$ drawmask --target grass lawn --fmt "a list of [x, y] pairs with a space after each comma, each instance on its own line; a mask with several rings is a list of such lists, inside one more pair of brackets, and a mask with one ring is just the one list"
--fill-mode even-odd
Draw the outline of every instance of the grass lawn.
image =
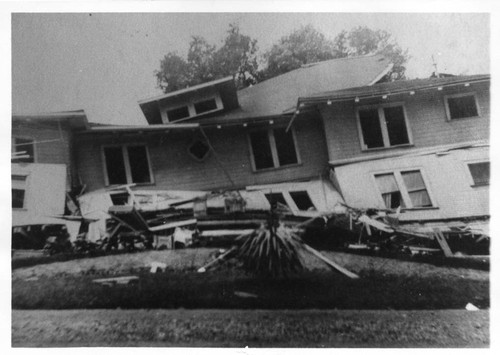
[[[96, 308], [121, 309], [159, 308], [280, 309], [307, 309], [311, 308], [336, 309], [462, 309], [470, 302], [482, 309], [489, 308], [489, 272], [464, 268], [454, 268], [368, 256], [329, 252], [323, 253], [341, 265], [360, 275], [360, 279], [351, 280], [332, 271], [317, 259], [310, 257], [305, 258], [307, 271], [287, 279], [271, 280], [259, 279], [227, 265], [202, 274], [196, 273], [196, 269], [212, 259], [215, 249], [199, 249], [156, 251], [87, 258], [14, 269], [12, 273], [12, 309], [81, 309]], [[139, 282], [127, 285], [104, 286], [91, 282], [98, 278], [130, 275], [139, 276]], [[149, 274], [149, 264], [154, 261], [167, 263], [166, 273]], [[250, 298], [247, 294], [256, 295]]]
[[52, 311], [12, 311], [12, 347], [114, 346], [237, 347], [434, 347], [489, 347], [489, 315], [487, 311], [470, 312], [463, 310], [413, 311], [291, 310], [140, 310], [74, 310]]

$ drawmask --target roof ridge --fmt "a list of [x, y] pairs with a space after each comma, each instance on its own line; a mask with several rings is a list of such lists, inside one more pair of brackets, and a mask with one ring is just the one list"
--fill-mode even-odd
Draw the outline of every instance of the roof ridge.
[[376, 56], [379, 55], [385, 58], [382, 54], [378, 53], [374, 53], [372, 54], [363, 55], [357, 56], [348, 56], [336, 58], [329, 59], [327, 60], [308, 63], [302, 65], [296, 69], [307, 68], [320, 64], [335, 61], [348, 60], [359, 59]]

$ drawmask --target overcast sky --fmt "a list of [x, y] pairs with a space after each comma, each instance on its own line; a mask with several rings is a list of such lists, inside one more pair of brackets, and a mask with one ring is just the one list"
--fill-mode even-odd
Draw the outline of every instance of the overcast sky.
[[408, 48], [411, 58], [407, 66], [407, 77], [429, 77], [433, 70], [431, 56], [436, 58], [439, 71], [454, 74], [476, 74], [489, 73], [489, 14], [398, 14], [272, 13], [140, 14], [100, 14], [96, 13], [54, 14], [12, 14], [12, 108], [14, 113], [28, 113], [83, 109], [87, 112], [90, 121], [117, 124], [146, 124], [136, 101], [160, 94], [154, 74], [163, 55], [174, 50], [185, 57], [191, 35], [202, 35], [211, 43], [219, 45], [225, 36], [229, 24], [235, 22], [239, 24], [242, 33], [257, 39], [260, 51], [265, 51], [280, 38], [303, 25], [311, 24], [332, 40], [342, 29], [348, 30], [359, 25], [389, 31], [402, 48]]

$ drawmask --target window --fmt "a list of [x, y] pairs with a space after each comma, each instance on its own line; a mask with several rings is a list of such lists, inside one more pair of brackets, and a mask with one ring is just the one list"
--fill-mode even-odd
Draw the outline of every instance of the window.
[[194, 106], [196, 114], [199, 114], [215, 110], [217, 109], [217, 103], [214, 97], [212, 99], [201, 101], [194, 104]]
[[316, 209], [310, 198], [310, 197], [307, 191], [290, 191], [290, 195], [299, 210], [304, 211], [316, 210]]
[[363, 150], [378, 148], [384, 148], [409, 144], [411, 143], [407, 125], [404, 107], [401, 105], [391, 105], [382, 107], [362, 108], [357, 110], [360, 133], [360, 137]]
[[139, 184], [144, 183], [153, 183], [152, 175], [147, 148], [143, 145], [131, 145], [127, 146], [113, 146], [103, 147], [103, 151], [105, 167], [105, 176], [107, 185], [122, 184], [128, 184], [135, 183]]
[[[34, 144], [34, 140], [30, 138], [26, 138], [14, 137], [12, 141], [13, 144], [12, 155], [13, 156], [12, 161], [18, 163], [34, 163], [35, 161], [34, 152], [35, 154]], [[16, 156], [21, 156], [17, 159]]]
[[210, 148], [207, 143], [201, 140], [196, 140], [189, 146], [188, 151], [195, 159], [200, 161], [204, 160], [207, 156], [210, 150]]
[[190, 114], [187, 106], [182, 106], [184, 107], [174, 108], [176, 109], [167, 110], [167, 114], [169, 122], [171, 122], [179, 120], [185, 118], [190, 117]]
[[382, 197], [385, 207], [389, 209], [394, 209], [399, 207], [404, 208], [415, 208], [432, 207], [432, 203], [420, 170], [414, 170], [412, 171], [405, 171], [382, 174], [375, 175], [375, 179]]
[[471, 117], [479, 117], [479, 112], [477, 104], [476, 97], [474, 94], [458, 94], [458, 95], [445, 96], [446, 109], [447, 115], [449, 120], [454, 119], [466, 118]]
[[289, 207], [283, 195], [283, 193], [269, 193], [264, 195], [266, 198], [272, 207], [273, 204], [280, 204], [287, 207], [288, 208]]
[[489, 185], [490, 175], [490, 163], [488, 162], [479, 162], [477, 163], [469, 163], [468, 166], [471, 175], [473, 180], [474, 186], [476, 186]]
[[27, 176], [23, 175], [12, 175], [12, 209], [22, 209], [26, 207], [25, 205], [26, 185]]
[[294, 134], [292, 130], [286, 132], [285, 128], [277, 128], [274, 129], [250, 132], [249, 136], [253, 158], [254, 169], [259, 170], [291, 165], [300, 163], [295, 143]]

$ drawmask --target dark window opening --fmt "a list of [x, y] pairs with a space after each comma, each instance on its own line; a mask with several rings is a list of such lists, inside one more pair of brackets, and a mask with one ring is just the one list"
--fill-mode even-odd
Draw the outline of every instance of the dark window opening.
[[393, 173], [388, 174], [376, 175], [375, 177], [385, 205], [389, 209], [394, 209], [400, 207], [404, 208], [405, 206], [403, 199], [395, 178]]
[[474, 182], [474, 185], [478, 186], [481, 185], [489, 185], [490, 177], [490, 163], [488, 162], [483, 162], [479, 163], [474, 163], [468, 164], [468, 166]]
[[12, 192], [12, 208], [16, 208], [20, 209], [24, 208], [25, 190], [23, 189], [14, 189], [13, 187]]
[[210, 100], [206, 100], [195, 103], [194, 106], [196, 114], [200, 114], [205, 112], [212, 111], [217, 109], [217, 104], [215, 99], [208, 99]]
[[30, 163], [34, 163], [34, 143], [33, 139], [19, 138], [15, 137], [14, 140], [14, 152], [26, 157], [18, 158], [14, 158], [13, 161], [15, 162]]
[[127, 193], [116, 193], [114, 194], [110, 194], [110, 197], [112, 201], [113, 205], [128, 205], [129, 198], [129, 194]]
[[466, 95], [468, 96], [454, 97], [447, 98], [448, 107], [449, 109], [450, 119], [457, 119], [461, 118], [474, 117], [478, 116], [478, 110], [476, 105], [476, 101], [474, 95]]
[[298, 209], [302, 211], [312, 210], [316, 210], [316, 209], [310, 198], [310, 197], [307, 191], [292, 191], [294, 192], [290, 192], [290, 195], [293, 200], [297, 206]]
[[283, 129], [274, 129], [274, 137], [276, 145], [276, 149], [278, 157], [279, 165], [282, 166], [286, 165], [295, 164], [298, 162], [292, 131], [290, 129], [287, 133], [284, 127]]
[[364, 143], [367, 148], [373, 148], [384, 147], [384, 143], [381, 129], [378, 111], [377, 109], [370, 109], [366, 110], [359, 110], [359, 116], [363, 138]]
[[105, 147], [104, 152], [109, 185], [120, 184], [126, 184], [127, 180], [124, 159], [122, 151], [122, 147]]
[[267, 193], [269, 194], [265, 194], [266, 199], [267, 199], [271, 206], [276, 206], [280, 205], [280, 204], [285, 206], [288, 207], [288, 205], [286, 202], [282, 193]]
[[197, 159], [201, 161], [202, 160], [207, 156], [210, 150], [209, 145], [204, 142], [200, 140], [196, 140], [188, 149], [190, 154]]
[[185, 118], [189, 117], [190, 115], [189, 110], [187, 106], [177, 108], [173, 109], [167, 111], [168, 120], [171, 122]]
[[252, 149], [255, 165], [256, 170], [257, 170], [275, 167], [274, 166], [273, 158], [271, 148], [267, 131], [257, 131], [250, 133], [250, 137]]
[[150, 183], [151, 181], [150, 173], [149, 168], [149, 163], [146, 148], [145, 146], [131, 146], [127, 147], [128, 153], [132, 183]]
[[387, 131], [390, 145], [393, 146], [395, 145], [408, 144], [409, 140], [407, 130], [405, 119], [404, 111], [402, 106], [396, 106], [394, 107], [388, 107], [384, 108], [384, 114], [387, 127]]

